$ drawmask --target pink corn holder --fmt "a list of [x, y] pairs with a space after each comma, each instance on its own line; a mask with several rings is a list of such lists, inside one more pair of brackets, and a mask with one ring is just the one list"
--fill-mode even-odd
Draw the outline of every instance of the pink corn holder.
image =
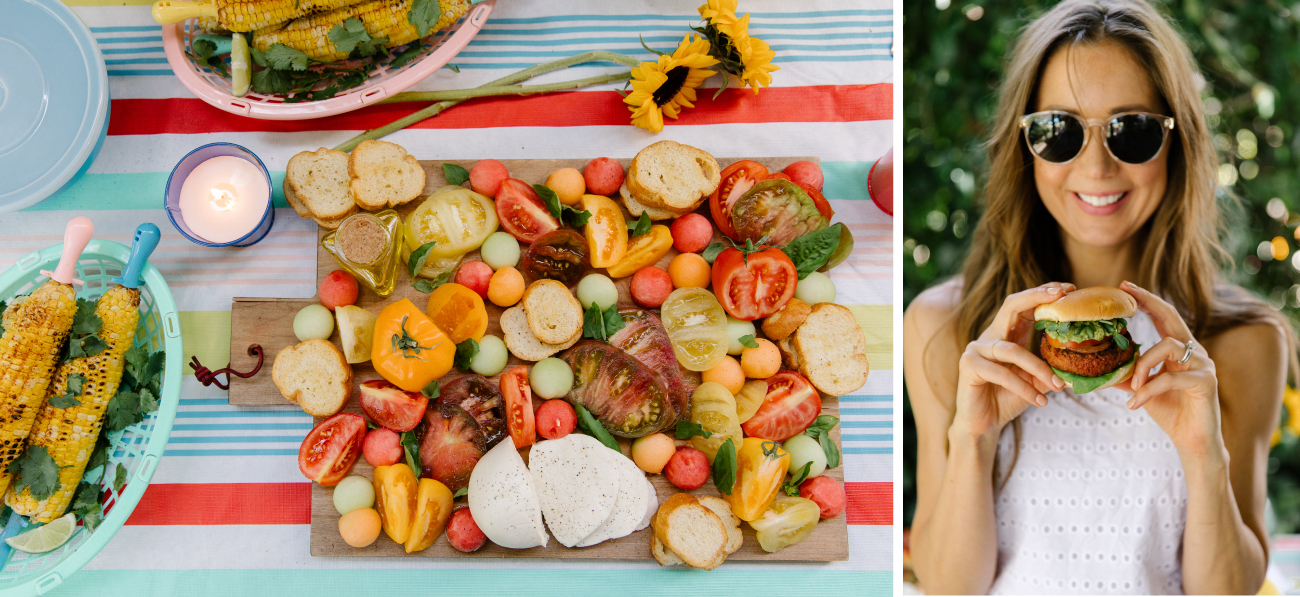
[[[164, 207], [169, 219], [175, 228], [187, 239], [196, 244], [208, 247], [243, 247], [252, 245], [263, 239], [273, 226], [275, 213], [274, 202], [274, 194], [269, 173], [260, 159], [249, 150], [241, 146], [229, 143], [218, 142], [202, 146], [192, 151], [180, 160], [169, 176], [165, 190]], [[212, 243], [195, 234], [185, 223], [180, 210], [181, 190], [186, 179], [196, 167], [209, 159], [221, 156], [233, 156], [252, 163], [262, 172], [267, 186], [268, 200], [267, 207], [258, 226], [247, 235], [226, 243]]]
[[292, 103], [286, 103], [283, 96], [257, 94], [251, 91], [242, 98], [231, 95], [231, 80], [218, 75], [209, 68], [198, 66], [190, 56], [190, 45], [199, 32], [197, 18], [162, 27], [164, 52], [170, 66], [183, 85], [203, 101], [226, 112], [259, 119], [276, 120], [298, 120], [324, 117], [352, 111], [381, 101], [414, 85], [444, 66], [466, 46], [480, 30], [495, 6], [496, 0], [488, 0], [473, 6], [457, 24], [416, 42], [424, 45], [428, 54], [397, 69], [389, 69], [384, 63], [373, 69], [366, 84], [343, 92], [330, 99]]

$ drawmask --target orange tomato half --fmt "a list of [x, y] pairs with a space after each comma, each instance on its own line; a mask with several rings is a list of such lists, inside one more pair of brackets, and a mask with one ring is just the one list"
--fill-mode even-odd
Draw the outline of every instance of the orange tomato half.
[[415, 514], [411, 524], [410, 532], [404, 546], [407, 554], [420, 551], [430, 546], [443, 531], [452, 511], [453, 501], [453, 494], [445, 485], [435, 479], [423, 478], [419, 480]]
[[452, 367], [455, 354], [455, 343], [423, 312], [407, 298], [387, 305], [376, 318], [372, 347], [372, 364], [378, 373], [390, 382], [407, 391], [420, 392], [432, 381], [446, 374]]
[[637, 270], [656, 263], [673, 248], [673, 240], [669, 227], [662, 225], [653, 225], [649, 232], [632, 238], [628, 243], [625, 255], [614, 265], [608, 266], [607, 273], [612, 278], [620, 278], [633, 275]]
[[414, 473], [404, 462], [392, 465], [376, 467], [373, 474], [373, 482], [376, 499], [376, 509], [380, 515], [383, 530], [391, 539], [400, 545], [406, 543], [411, 531], [411, 523], [415, 516], [417, 503], [417, 481]]
[[592, 214], [584, 227], [584, 231], [590, 254], [590, 262], [593, 267], [610, 267], [622, 260], [627, 251], [628, 239], [627, 225], [622, 212], [616, 203], [608, 197], [586, 194], [581, 197], [581, 207]]
[[467, 339], [481, 340], [487, 330], [488, 318], [483, 300], [476, 292], [463, 285], [455, 283], [446, 283], [434, 290], [430, 295], [426, 312], [436, 326], [446, 333], [453, 343], [458, 344]]
[[748, 436], [737, 450], [737, 471], [734, 485], [731, 494], [722, 496], [730, 505], [733, 513], [742, 520], [753, 521], [761, 517], [776, 497], [783, 482], [789, 465], [790, 456], [778, 442]]

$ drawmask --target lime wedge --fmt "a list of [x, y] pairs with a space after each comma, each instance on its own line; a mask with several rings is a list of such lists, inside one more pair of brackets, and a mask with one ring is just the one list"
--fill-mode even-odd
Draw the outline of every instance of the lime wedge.
[[251, 62], [249, 46], [244, 35], [240, 33], [232, 34], [231, 59], [232, 87], [231, 93], [236, 97], [244, 97], [250, 89], [251, 75]]
[[66, 543], [77, 530], [75, 514], [70, 513], [50, 523], [7, 539], [6, 542], [13, 548], [28, 553], [42, 553], [50, 551], [59, 547]]

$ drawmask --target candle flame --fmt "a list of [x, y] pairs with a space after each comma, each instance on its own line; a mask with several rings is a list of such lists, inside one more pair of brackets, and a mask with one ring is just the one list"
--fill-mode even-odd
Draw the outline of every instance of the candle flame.
[[227, 190], [214, 188], [210, 190], [212, 197], [208, 200], [213, 209], [220, 212], [229, 211], [234, 208], [237, 201], [237, 195]]

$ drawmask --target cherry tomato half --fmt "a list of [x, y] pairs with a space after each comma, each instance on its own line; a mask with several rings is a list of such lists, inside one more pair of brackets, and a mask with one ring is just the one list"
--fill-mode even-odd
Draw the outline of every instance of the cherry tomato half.
[[726, 167], [720, 174], [721, 181], [718, 187], [710, 196], [710, 211], [713, 219], [723, 234], [734, 239], [737, 234], [731, 222], [731, 205], [756, 183], [768, 177], [768, 169], [761, 164], [750, 160], [741, 160]]
[[495, 207], [500, 224], [508, 232], [519, 240], [531, 243], [544, 234], [559, 227], [559, 222], [555, 219], [530, 185], [517, 179], [507, 178], [500, 185], [495, 198]]
[[360, 455], [367, 428], [365, 420], [362, 416], [350, 413], [339, 413], [327, 419], [312, 429], [301, 444], [298, 457], [299, 468], [305, 477], [324, 486], [335, 486], [347, 475]]
[[737, 248], [727, 248], [718, 255], [712, 269], [713, 290], [727, 313], [738, 320], [751, 321], [775, 314], [793, 297], [798, 280], [796, 268], [788, 256], [779, 248], [772, 248], [750, 254], [747, 258]]
[[531, 388], [528, 381], [528, 367], [518, 366], [503, 374], [500, 379], [500, 388], [505, 399], [507, 424], [510, 435], [516, 448], [521, 448], [534, 444], [536, 440], [535, 416], [532, 404]]

